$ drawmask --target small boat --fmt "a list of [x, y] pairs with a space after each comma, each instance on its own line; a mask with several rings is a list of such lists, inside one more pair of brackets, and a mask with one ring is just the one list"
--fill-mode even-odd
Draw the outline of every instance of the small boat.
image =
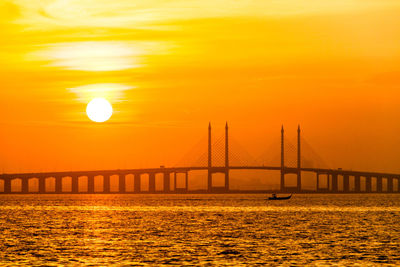
[[291, 198], [292, 197], [292, 193], [290, 196], [284, 197], [277, 197], [277, 196], [276, 194], [272, 194], [272, 197], [269, 197], [268, 200], [287, 200]]

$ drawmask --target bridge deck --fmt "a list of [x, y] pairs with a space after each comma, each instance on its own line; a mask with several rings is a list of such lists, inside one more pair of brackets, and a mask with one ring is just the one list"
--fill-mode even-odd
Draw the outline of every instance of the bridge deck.
[[[105, 170], [79, 171], [46, 172], [16, 173], [6, 173], [0, 174], [0, 178], [13, 177], [19, 178], [48, 177], [68, 177], [75, 176], [120, 175], [125, 175], [138, 173], [142, 174], [151, 173], [183, 173], [191, 171], [199, 171], [203, 170], [206, 171], [210, 168], [199, 166], [194, 166], [190, 167], [176, 167], [154, 168], [123, 169]], [[400, 177], [400, 174], [379, 172], [361, 171], [334, 169], [312, 168], [301, 168], [301, 172], [312, 172], [322, 174], [351, 175], [349, 176], [369, 176], [376, 177], [380, 176], [385, 177]], [[229, 166], [228, 168], [223, 166], [214, 166], [209, 169], [213, 172], [232, 170], [267, 170], [280, 171], [282, 167], [270, 166]], [[291, 167], [284, 167], [284, 173], [297, 173], [299, 169]]]

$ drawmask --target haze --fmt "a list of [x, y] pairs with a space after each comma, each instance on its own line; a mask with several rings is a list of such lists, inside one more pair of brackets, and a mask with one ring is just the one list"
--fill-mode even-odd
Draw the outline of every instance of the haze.
[[[288, 137], [295, 137], [297, 124], [301, 124], [303, 135], [323, 159], [333, 167], [376, 171], [399, 172], [400, 128], [399, 120], [400, 74], [400, 2], [383, 0], [295, 1], [177, 1], [83, 0], [57, 1], [3, 0], [0, 5], [0, 78], [0, 168], [5, 172], [55, 171], [169, 166], [173, 165], [202, 138], [206, 138], [208, 122], [212, 122], [215, 135], [222, 134], [225, 121], [229, 121], [231, 136], [253, 155], [263, 153], [280, 134], [280, 126], [284, 124]], [[85, 113], [86, 104], [95, 97], [104, 97], [113, 104], [114, 116], [103, 125], [90, 122]]]

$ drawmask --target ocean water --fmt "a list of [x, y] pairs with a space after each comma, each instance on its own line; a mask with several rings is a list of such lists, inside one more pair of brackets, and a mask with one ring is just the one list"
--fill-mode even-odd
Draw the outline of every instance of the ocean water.
[[290, 201], [265, 201], [265, 195], [243, 195], [37, 195], [0, 195], [0, 265], [45, 265], [49, 266], [66, 265], [183, 265], [303, 265], [356, 264], [365, 265], [400, 264], [400, 195], [391, 194], [307, 195], [294, 195]]

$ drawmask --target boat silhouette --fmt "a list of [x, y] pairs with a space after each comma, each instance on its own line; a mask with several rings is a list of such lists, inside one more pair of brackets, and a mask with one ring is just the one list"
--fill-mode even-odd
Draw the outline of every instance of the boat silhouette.
[[292, 193], [290, 196], [284, 197], [279, 197], [275, 194], [272, 194], [272, 197], [269, 197], [268, 200], [287, 200], [291, 198], [292, 197]]

